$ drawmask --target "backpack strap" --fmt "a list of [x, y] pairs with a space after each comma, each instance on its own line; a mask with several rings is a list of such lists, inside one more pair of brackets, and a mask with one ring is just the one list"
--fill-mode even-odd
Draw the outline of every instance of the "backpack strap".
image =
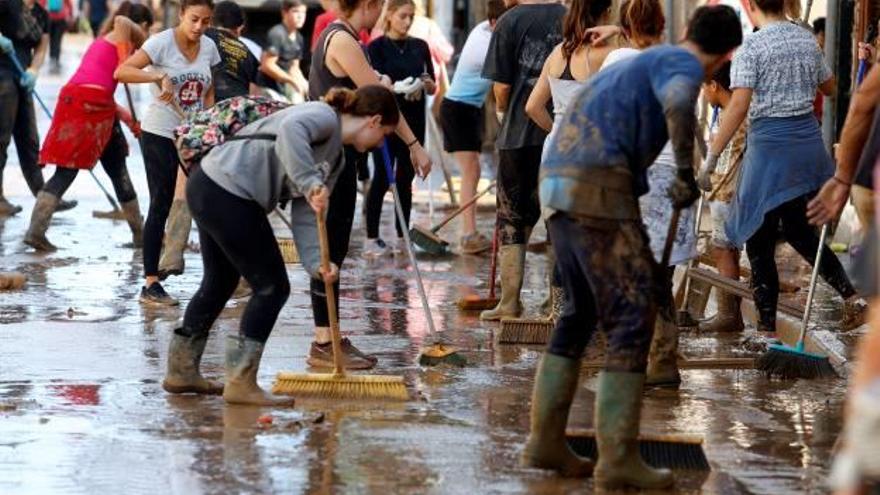
[[256, 134], [242, 135], [234, 135], [229, 137], [225, 139], [225, 142], [234, 141], [254, 139], [259, 140], [265, 140], [272, 141], [276, 140], [276, 135], [272, 134], [264, 133], [254, 133]]

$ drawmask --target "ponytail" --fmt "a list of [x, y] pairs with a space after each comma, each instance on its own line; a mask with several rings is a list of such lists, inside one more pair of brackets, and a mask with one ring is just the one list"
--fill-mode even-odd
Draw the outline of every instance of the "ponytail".
[[380, 114], [382, 126], [396, 126], [400, 120], [400, 115], [395, 96], [390, 90], [383, 86], [377, 84], [364, 86], [354, 90], [339, 87], [330, 89], [322, 100], [340, 113], [361, 117], [367, 117]]
[[153, 24], [154, 18], [151, 8], [145, 5], [138, 3], [133, 3], [128, 0], [124, 0], [117, 8], [104, 22], [100, 29], [100, 35], [106, 35], [113, 30], [114, 24], [114, 19], [118, 16], [122, 16], [127, 18], [138, 25], [145, 23], [149, 26]]

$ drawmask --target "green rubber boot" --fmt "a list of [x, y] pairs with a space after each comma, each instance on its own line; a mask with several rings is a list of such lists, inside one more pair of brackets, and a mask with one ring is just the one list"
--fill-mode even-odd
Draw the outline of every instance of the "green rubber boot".
[[219, 395], [223, 393], [224, 384], [206, 379], [200, 373], [200, 363], [208, 338], [208, 334], [188, 336], [180, 335], [176, 329], [169, 344], [166, 375], [162, 385], [165, 391], [175, 394], [183, 394], [188, 393], [212, 395]]
[[630, 487], [645, 489], [658, 489], [670, 487], [675, 482], [672, 473], [667, 469], [655, 469], [647, 465], [642, 458], [639, 450], [638, 439], [642, 394], [645, 377], [642, 373], [615, 372], [604, 371], [599, 374], [595, 418], [599, 456], [594, 473], [597, 486], [607, 489]]
[[570, 407], [577, 388], [581, 361], [546, 353], [540, 363], [536, 374], [531, 407], [531, 431], [522, 458], [522, 465], [530, 467], [555, 470], [566, 477], [589, 477], [593, 471], [593, 462], [574, 453], [566, 441], [565, 434]]

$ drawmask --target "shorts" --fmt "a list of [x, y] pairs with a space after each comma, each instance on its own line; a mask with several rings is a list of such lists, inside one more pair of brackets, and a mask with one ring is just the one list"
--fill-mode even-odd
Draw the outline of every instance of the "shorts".
[[483, 108], [444, 98], [441, 104], [440, 113], [440, 122], [444, 137], [444, 150], [449, 153], [466, 151], [479, 153], [482, 149], [483, 131]]
[[720, 201], [709, 201], [709, 208], [713, 225], [712, 232], [712, 246], [719, 248], [733, 250], [739, 249], [736, 245], [731, 242], [727, 235], [725, 226], [731, 211], [731, 203]]

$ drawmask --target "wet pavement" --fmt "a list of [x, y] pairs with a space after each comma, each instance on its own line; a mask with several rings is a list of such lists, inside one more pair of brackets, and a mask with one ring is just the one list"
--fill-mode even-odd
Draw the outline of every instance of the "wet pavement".
[[[545, 472], [520, 468], [517, 460], [527, 435], [531, 383], [541, 347], [497, 345], [493, 338], [498, 326], [480, 322], [476, 313], [461, 313], [454, 304], [462, 294], [486, 292], [489, 256], [421, 257], [420, 264], [437, 327], [447, 339], [463, 349], [470, 364], [464, 368], [421, 368], [414, 363], [428, 331], [411, 270], [403, 256], [367, 261], [359, 256], [364, 238], [363, 219], [358, 214], [351, 255], [343, 270], [340, 313], [343, 331], [364, 350], [380, 357], [375, 373], [403, 375], [414, 398], [402, 404], [301, 400], [290, 410], [225, 405], [219, 397], [174, 397], [161, 391], [168, 340], [184, 308], [152, 309], [139, 305], [141, 254], [126, 247], [130, 235], [124, 223], [92, 218], [92, 210], [107, 210], [106, 201], [88, 177], [79, 177], [68, 196], [80, 200], [79, 208], [56, 215], [48, 236], [61, 250], [49, 255], [36, 255], [21, 243], [33, 200], [25, 189], [13, 155], [5, 176], [9, 199], [24, 206], [26, 212], [0, 222], [0, 270], [25, 272], [30, 279], [23, 292], [0, 292], [0, 494], [85, 493], [536, 493], [591, 493], [591, 481], [562, 479]], [[754, 370], [684, 370], [682, 389], [646, 391], [642, 431], [652, 433], [683, 433], [703, 436], [712, 473], [679, 471], [675, 493], [825, 493], [832, 447], [840, 430], [844, 380], [771, 382]], [[259, 379], [267, 387], [278, 370], [304, 370], [312, 329], [307, 277], [298, 265], [287, 266], [293, 290], [269, 341]], [[202, 364], [206, 375], [222, 376], [224, 334], [235, 331], [245, 301], [231, 301], [215, 327]], [[687, 334], [682, 337], [682, 352], [690, 358], [743, 356], [736, 349], [737, 336]], [[546, 290], [546, 258], [530, 252], [524, 295], [528, 313], [536, 313]], [[201, 262], [197, 252], [186, 253], [187, 273], [166, 282], [166, 289], [185, 304], [200, 282]], [[570, 419], [571, 427], [591, 427], [595, 376], [585, 371]], [[143, 163], [132, 139], [133, 154], [129, 164], [145, 212], [147, 200]], [[37, 89], [46, 95], [58, 93], [59, 78], [43, 78]], [[413, 220], [428, 223], [428, 207], [421, 194]], [[386, 202], [383, 229], [387, 240], [392, 234], [391, 203]], [[488, 234], [492, 214], [481, 209], [480, 224]], [[451, 241], [458, 226], [454, 222], [443, 234]], [[833, 312], [819, 315], [826, 322], [833, 321]], [[833, 306], [824, 293], [824, 308]]]

